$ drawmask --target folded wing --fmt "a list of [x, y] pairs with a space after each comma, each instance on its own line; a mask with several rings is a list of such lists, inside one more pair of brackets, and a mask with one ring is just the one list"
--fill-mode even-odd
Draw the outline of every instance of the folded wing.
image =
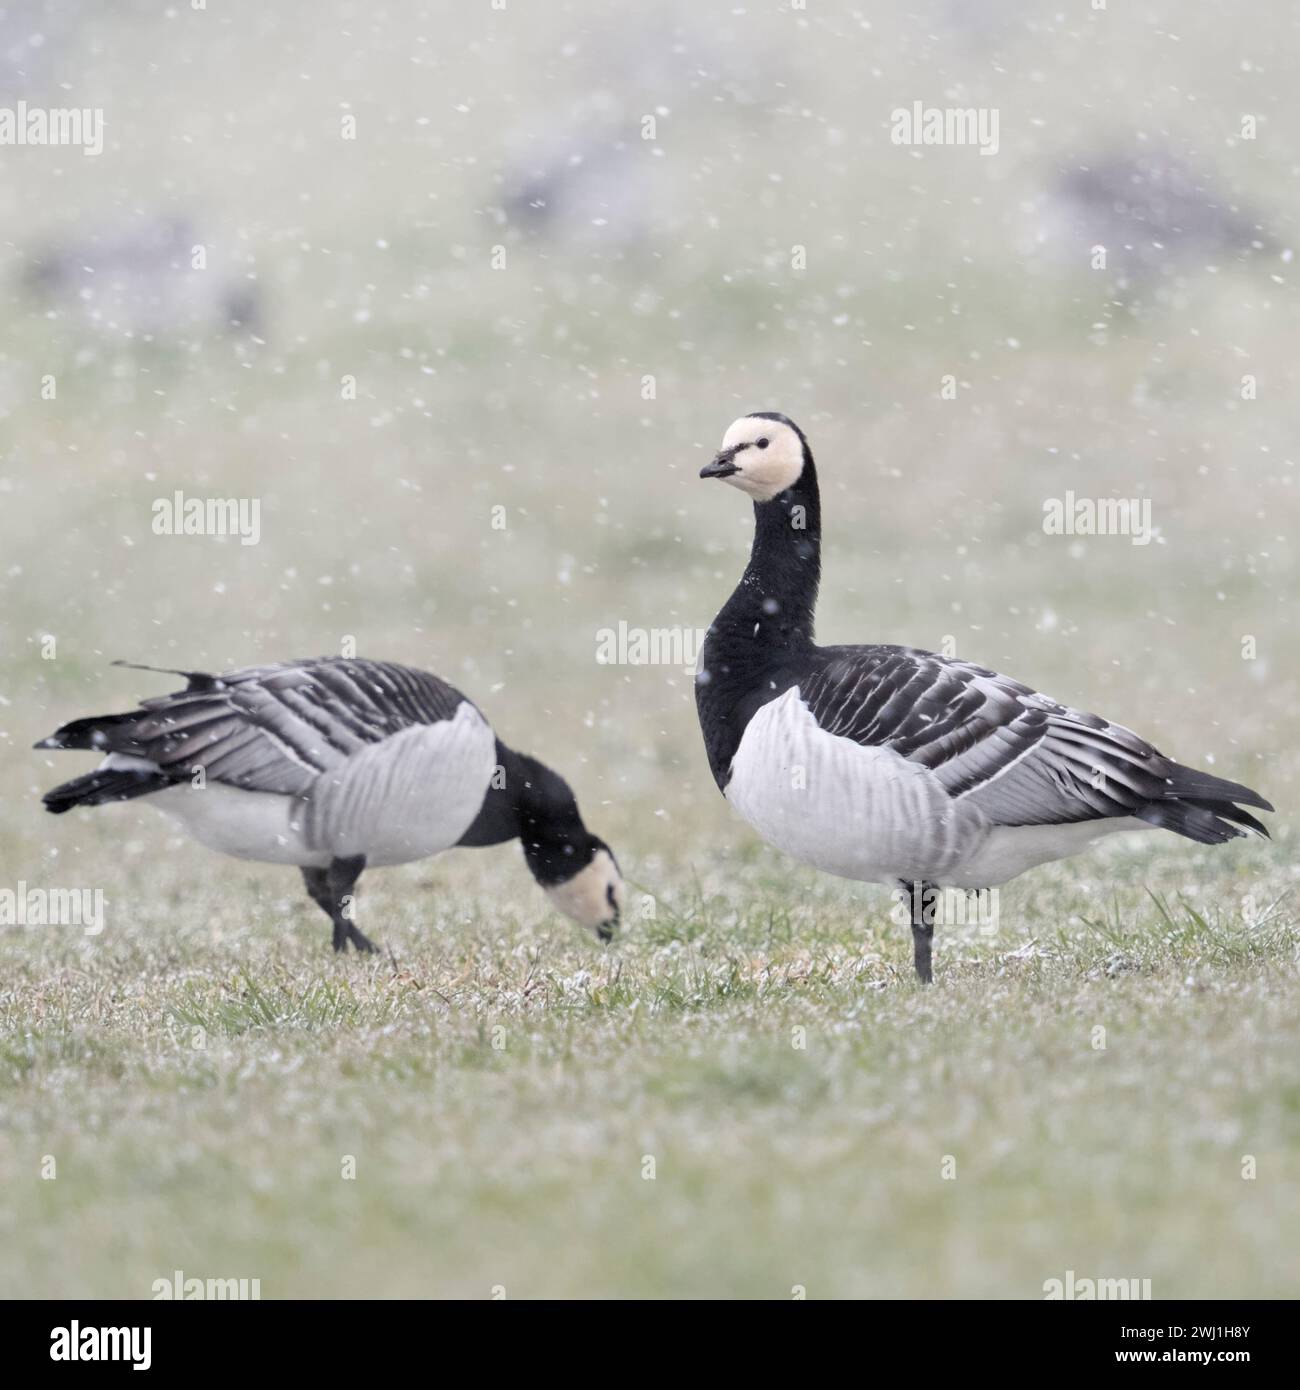
[[324, 657], [241, 670], [218, 676], [189, 671], [186, 690], [145, 700], [136, 711], [72, 721], [37, 747], [83, 748], [145, 759], [171, 780], [189, 780], [200, 767], [208, 780], [249, 790], [303, 796], [323, 772], [339, 770], [347, 758], [408, 728], [450, 720], [465, 698], [437, 676], [390, 663]]
[[1267, 834], [1262, 824], [1234, 803], [1273, 810], [1265, 800], [1247, 787], [1178, 765], [1127, 728], [1060, 704], [1020, 683], [976, 665], [907, 647], [873, 646], [822, 649], [824, 661], [814, 676], [800, 683], [800, 694], [823, 730], [868, 746], [885, 747], [928, 768], [953, 800], [967, 800], [997, 826], [1044, 825], [1133, 816], [1205, 843], [1219, 842], [1241, 834], [1240, 825]]

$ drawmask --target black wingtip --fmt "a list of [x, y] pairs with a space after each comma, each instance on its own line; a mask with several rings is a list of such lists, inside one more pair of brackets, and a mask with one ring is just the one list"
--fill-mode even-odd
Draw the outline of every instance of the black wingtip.
[[1235, 802], [1273, 813], [1274, 807], [1257, 792], [1243, 784], [1177, 764], [1171, 764], [1166, 777], [1167, 795], [1181, 799], [1205, 802]]

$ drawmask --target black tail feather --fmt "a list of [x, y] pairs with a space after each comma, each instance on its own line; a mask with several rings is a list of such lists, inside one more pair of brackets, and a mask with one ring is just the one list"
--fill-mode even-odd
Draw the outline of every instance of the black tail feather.
[[162, 772], [144, 769], [102, 768], [55, 787], [44, 795], [43, 804], [52, 814], [61, 814], [79, 805], [94, 806], [107, 802], [128, 800], [151, 793], [173, 784]]
[[1166, 776], [1167, 796], [1204, 803], [1223, 802], [1237, 802], [1271, 812], [1275, 808], [1255, 791], [1241, 784], [1177, 764], [1170, 764]]
[[1270, 838], [1268, 829], [1260, 820], [1239, 807], [1227, 802], [1214, 802], [1189, 799], [1189, 804], [1200, 806], [1222, 819], [1247, 828], [1266, 838]]
[[125, 751], [118, 747], [120, 740], [115, 741], [110, 731], [116, 727], [139, 719], [139, 712], [126, 713], [86, 717], [72, 721], [60, 727], [55, 733], [33, 745], [37, 749], [81, 749], [104, 752], [113, 751]]
[[1168, 829], [1200, 843], [1218, 844], [1240, 836], [1249, 830], [1268, 838], [1269, 832], [1259, 820], [1233, 803], [1239, 802], [1271, 812], [1274, 808], [1266, 799], [1244, 785], [1176, 764], [1170, 764], [1166, 773], [1164, 794], [1137, 809], [1134, 814], [1148, 823]]
[[[114, 751], [132, 753], [137, 751], [130, 736], [129, 726], [142, 717], [140, 709], [130, 712], [82, 718], [67, 723], [50, 736], [36, 743], [35, 749], [82, 749], [105, 752]], [[205, 693], [225, 688], [221, 678], [208, 673], [158, 667], [116, 660], [113, 665], [139, 670], [186, 677], [186, 693], [201, 692]], [[117, 733], [126, 726], [124, 738]], [[146, 708], [157, 701], [144, 701]]]
[[224, 682], [217, 676], [210, 673], [172, 668], [162, 668], [150, 665], [119, 660], [115, 660], [111, 664], [120, 667], [156, 673], [183, 676], [187, 681], [186, 693], [210, 691], [224, 689]]
[[1201, 804], [1173, 799], [1148, 802], [1135, 810], [1134, 815], [1152, 825], [1167, 829], [1202, 844], [1220, 844], [1246, 833], [1235, 827]]

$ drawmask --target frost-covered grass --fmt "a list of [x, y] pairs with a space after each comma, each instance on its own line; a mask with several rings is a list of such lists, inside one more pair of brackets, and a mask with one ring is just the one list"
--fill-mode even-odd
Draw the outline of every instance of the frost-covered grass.
[[[1293, 1234], [1300, 1206], [1296, 867], [1297, 718], [1295, 445], [1300, 405], [1291, 266], [1185, 260], [1156, 293], [1025, 252], [1026, 212], [1062, 163], [1141, 136], [1190, 162], [1289, 241], [1300, 202], [1285, 134], [1300, 123], [1290, 32], [1170, 1], [1033, 21], [962, 29], [939, 1], [849, 11], [682, 7], [686, 59], [643, 65], [653, 37], [602, 23], [607, 6], [406, 8], [373, 21], [312, 4], [92, 19], [70, 46], [50, 28], [50, 102], [104, 97], [110, 147], [100, 159], [7, 149], [0, 350], [0, 888], [101, 888], [106, 931], [0, 927], [0, 1293], [142, 1294], [169, 1275], [260, 1278], [264, 1294], [667, 1294], [1021, 1294], [1065, 1275], [1151, 1278], [1156, 1295], [1300, 1293]], [[768, 854], [727, 811], [707, 772], [684, 670], [597, 664], [600, 628], [704, 628], [740, 572], [752, 522], [740, 499], [695, 477], [733, 415], [784, 408], [811, 432], [828, 506], [821, 638], [944, 647], [1139, 729], [1174, 757], [1256, 786], [1278, 805], [1274, 841], [1205, 849], [1159, 834], [1123, 838], [1004, 889], [996, 936], [942, 934], [935, 989], [920, 991], [883, 891], [835, 882]], [[39, 792], [88, 763], [29, 749], [59, 722], [168, 688], [111, 658], [213, 668], [337, 651], [350, 636], [361, 654], [428, 666], [465, 688], [508, 741], [554, 762], [637, 886], [629, 922], [608, 951], [549, 914], [512, 846], [365, 876], [360, 920], [393, 957], [338, 960], [294, 873], [213, 858], [142, 806], [44, 817]], [[192, 214], [217, 271], [254, 272], [267, 295], [265, 338], [132, 339], [68, 306], [47, 317], [14, 287], [21, 257], [55, 232], [117, 227], [134, 211]], [[632, 243], [516, 236], [492, 211], [537, 142], [626, 127], [655, 184], [650, 234]], [[1002, 110], [1000, 155], [891, 147], [889, 109], [946, 95]], [[260, 544], [153, 535], [151, 505], [175, 491], [261, 501]], [[1065, 496], [1150, 498], [1155, 541], [1045, 536], [1042, 504]], [[1260, 115], [1260, 139], [1232, 139], [1244, 110]], [[642, 146], [640, 118], [662, 106], [657, 140]]]
[[[1286, 880], [1278, 856], [1255, 849], [1228, 867], [1182, 867], [1202, 887], [1195, 905], [1159, 907], [1127, 887], [1087, 925], [1064, 906], [1097, 897], [1076, 869], [1040, 875], [1033, 929], [944, 951], [933, 990], [912, 983], [906, 934], [883, 921], [884, 904], [797, 874], [791, 884], [715, 895], [680, 884], [681, 931], [632, 927], [614, 949], [598, 949], [552, 918], [534, 926], [418, 881], [427, 871], [374, 877], [361, 909], [393, 958], [333, 960], [323, 918], [270, 873], [189, 879], [181, 863], [121, 875], [133, 889], [132, 923], [88, 947], [64, 931], [8, 932], [0, 942], [0, 1094], [5, 1115], [2, 1294], [142, 1295], [170, 1272], [260, 1279], [264, 1298], [282, 1295], [718, 1295], [1041, 1295], [1043, 1280], [1076, 1274], [1149, 1277], [1158, 1296], [1295, 1293], [1294, 1231], [1300, 1212], [1297, 974], [1300, 950], [1294, 911], [1260, 902], [1252, 925], [1241, 921], [1238, 875], [1269, 888]], [[54, 1156], [57, 1177], [41, 1180], [43, 1156]]]

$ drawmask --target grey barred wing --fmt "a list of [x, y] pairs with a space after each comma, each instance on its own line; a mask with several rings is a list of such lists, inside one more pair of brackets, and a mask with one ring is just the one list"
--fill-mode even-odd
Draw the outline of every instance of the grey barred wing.
[[409, 728], [451, 720], [465, 697], [435, 675], [391, 663], [325, 657], [240, 670], [218, 676], [190, 672], [187, 690], [143, 700], [139, 711], [77, 721], [58, 731], [56, 746], [92, 748], [147, 759], [175, 780], [189, 779], [199, 767], [209, 780], [249, 790], [303, 796], [322, 773], [338, 770], [348, 758]]
[[967, 800], [997, 826], [1043, 825], [1136, 814], [1149, 802], [1167, 795], [1169, 769], [1176, 767], [1130, 730], [1058, 703], [986, 668], [907, 647], [825, 648], [826, 662], [800, 685], [801, 696], [823, 730], [865, 745], [886, 748], [929, 769], [951, 798]]

